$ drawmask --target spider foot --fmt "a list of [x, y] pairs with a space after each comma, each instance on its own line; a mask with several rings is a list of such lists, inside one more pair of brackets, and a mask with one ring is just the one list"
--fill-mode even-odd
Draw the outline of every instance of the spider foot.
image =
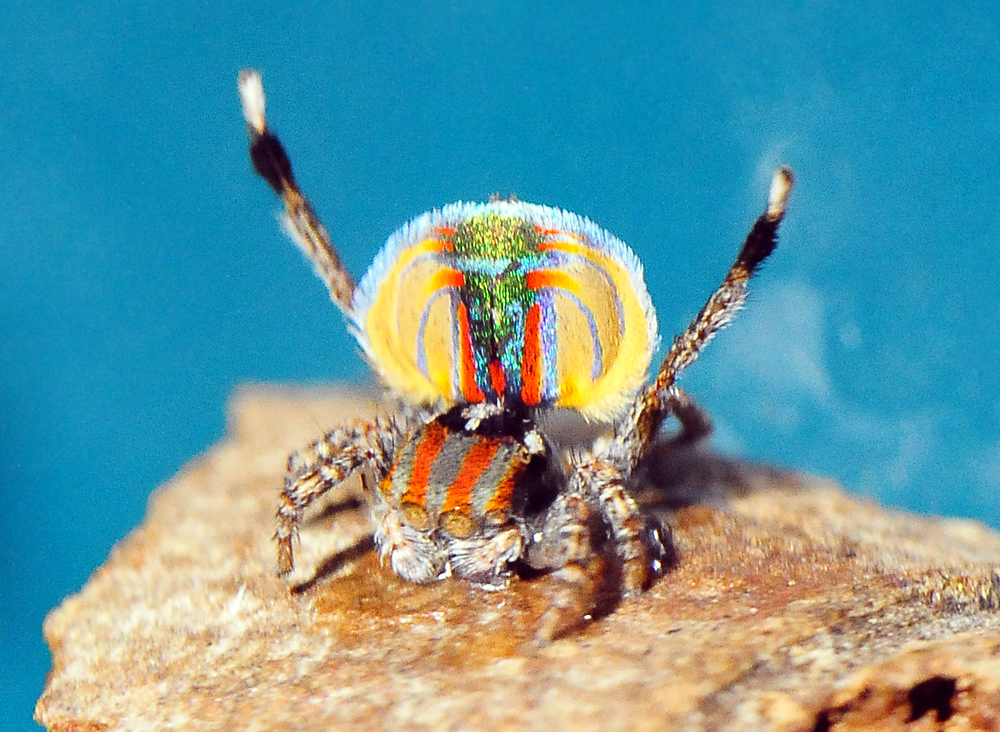
[[551, 596], [549, 606], [540, 617], [534, 635], [534, 644], [540, 648], [580, 629], [592, 619], [604, 571], [603, 561], [595, 556], [586, 564], [569, 564], [554, 572], [551, 577], [557, 584]]

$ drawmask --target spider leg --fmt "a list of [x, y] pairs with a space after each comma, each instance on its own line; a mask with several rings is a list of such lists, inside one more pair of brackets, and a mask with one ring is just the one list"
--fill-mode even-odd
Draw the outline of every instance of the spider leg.
[[571, 490], [559, 495], [549, 510], [540, 541], [530, 547], [527, 562], [537, 568], [556, 568], [551, 577], [555, 585], [549, 600], [549, 605], [539, 620], [535, 633], [535, 642], [542, 646], [581, 626], [595, 607], [605, 569], [603, 560], [592, 550], [591, 539], [594, 531], [592, 511], [586, 498], [578, 492]]
[[680, 430], [670, 438], [670, 442], [675, 445], [681, 445], [690, 444], [709, 436], [713, 430], [711, 416], [685, 391], [674, 384], [666, 389], [662, 397], [664, 414], [674, 414], [680, 425]]
[[[541, 617], [535, 636], [537, 642], [546, 643], [574, 630], [598, 609], [601, 595], [617, 582], [622, 595], [628, 597], [638, 595], [664, 567], [672, 553], [669, 536], [657, 521], [645, 518], [625, 489], [621, 473], [614, 464], [586, 455], [574, 455], [566, 490], [559, 494], [548, 511], [541, 531], [537, 532], [525, 558], [528, 565], [538, 569], [554, 569], [551, 576], [556, 583], [548, 608]], [[606, 536], [617, 559], [615, 567], [608, 567], [609, 552], [594, 542], [602, 543]]]
[[654, 381], [640, 393], [629, 413], [615, 425], [614, 437], [607, 452], [627, 475], [643, 455], [667, 416], [673, 412], [681, 422], [682, 428], [680, 438], [687, 441], [707, 433], [711, 429], [707, 416], [675, 382], [680, 373], [695, 360], [717, 332], [731, 322], [746, 301], [748, 282], [762, 262], [772, 253], [777, 243], [777, 231], [786, 209], [787, 200], [793, 184], [791, 168], [781, 167], [774, 174], [765, 211], [755, 222], [724, 280], [686, 329], [675, 338]]
[[254, 169], [274, 190], [281, 198], [285, 206], [283, 223], [288, 234], [313, 264], [317, 274], [324, 282], [334, 303], [348, 316], [352, 314], [355, 282], [344, 266], [328, 233], [294, 179], [290, 160], [282, 144], [268, 127], [265, 115], [265, 97], [260, 73], [252, 69], [245, 69], [238, 75], [238, 86], [250, 139], [249, 152]]
[[621, 563], [621, 588], [623, 597], [636, 597], [650, 583], [653, 573], [653, 564], [649, 549], [643, 540], [647, 524], [636, 503], [625, 489], [620, 472], [610, 470], [608, 465], [597, 464], [590, 471], [595, 484], [602, 516], [610, 528], [613, 545]]
[[277, 560], [279, 574], [288, 574], [294, 567], [293, 543], [306, 508], [318, 498], [339, 485], [358, 469], [369, 468], [381, 478], [388, 474], [395, 441], [399, 433], [397, 425], [391, 420], [387, 423], [377, 420], [370, 423], [361, 423], [334, 430], [312, 444], [306, 451], [296, 452], [290, 456], [287, 471], [276, 517], [275, 539], [278, 545]]
[[509, 565], [523, 555], [523, 538], [517, 527], [511, 527], [499, 531], [491, 536], [478, 537], [472, 540], [454, 539], [447, 546], [448, 559], [455, 575], [491, 587], [498, 587], [504, 584], [511, 573]]

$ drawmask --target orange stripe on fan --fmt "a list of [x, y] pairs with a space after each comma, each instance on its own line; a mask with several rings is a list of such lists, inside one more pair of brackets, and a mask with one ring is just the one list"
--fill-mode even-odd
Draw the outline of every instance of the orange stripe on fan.
[[542, 375], [541, 353], [540, 310], [540, 305], [536, 303], [530, 307], [526, 317], [525, 326], [524, 343], [522, 353], [522, 382], [521, 399], [524, 404], [530, 406], [536, 405], [541, 401]]
[[443, 269], [434, 273], [429, 280], [426, 287], [428, 294], [437, 290], [449, 287], [463, 287], [465, 284], [465, 278], [463, 273], [457, 270], [449, 269]]
[[452, 510], [458, 509], [465, 513], [471, 513], [470, 500], [473, 489], [478, 479], [489, 466], [502, 443], [498, 440], [492, 439], [483, 439], [474, 443], [468, 451], [452, 486], [448, 489], [447, 496], [441, 511], [442, 515]]
[[443, 251], [454, 251], [454, 245], [449, 239], [441, 239], [429, 238], [422, 241], [413, 248], [419, 251], [426, 251], [430, 252]]
[[412, 503], [423, 506], [425, 501], [431, 470], [443, 447], [447, 436], [447, 432], [444, 427], [434, 421], [426, 428], [415, 451], [408, 489], [401, 499], [401, 503]]
[[[563, 236], [568, 237], [577, 241], [583, 241], [585, 237], [581, 233], [555, 228], [548, 228], [537, 225], [533, 228], [537, 234], [548, 237], [552, 237]], [[547, 241], [539, 242], [539, 249], [555, 248], [549, 245], [563, 243], [558, 240], [552, 241]]]
[[537, 270], [526, 273], [526, 286], [531, 290], [536, 290], [544, 288], [555, 288], [567, 291], [579, 297], [581, 295], [579, 284], [574, 278], [567, 274], [558, 270]]
[[491, 384], [495, 393], [500, 396], [504, 395], [506, 384], [506, 379], [502, 364], [498, 359], [493, 359], [489, 365], [489, 369]]
[[457, 308], [459, 331], [459, 355], [460, 389], [465, 400], [470, 403], [477, 403], [485, 401], [485, 396], [476, 381], [475, 364], [473, 356], [472, 343], [468, 314], [466, 305], [460, 301]]

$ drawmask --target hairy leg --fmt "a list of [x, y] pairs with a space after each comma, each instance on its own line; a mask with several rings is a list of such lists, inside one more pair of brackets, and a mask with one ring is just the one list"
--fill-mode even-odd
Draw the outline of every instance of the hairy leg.
[[709, 436], [713, 430], [711, 418], [707, 412], [697, 404], [687, 392], [675, 385], [671, 385], [666, 391], [664, 397], [664, 411], [675, 416], [680, 424], [680, 431], [671, 438], [671, 443], [677, 445], [691, 444]]
[[250, 139], [250, 157], [255, 170], [280, 196], [285, 206], [283, 221], [286, 230], [293, 240], [312, 262], [317, 274], [324, 282], [334, 303], [348, 316], [352, 315], [355, 282], [346, 270], [328, 233], [295, 181], [290, 161], [282, 144], [268, 127], [265, 114], [265, 98], [260, 73], [251, 69], [245, 69], [239, 73], [238, 85]]
[[754, 223], [735, 261], [721, 284], [687, 328], [675, 338], [654, 381], [640, 393], [629, 413], [615, 425], [615, 434], [608, 451], [609, 458], [614, 460], [626, 477], [648, 448], [666, 417], [672, 413], [678, 414], [684, 428], [704, 426], [707, 420], [702, 419], [694, 402], [675, 386], [676, 379], [685, 368], [695, 361], [717, 332], [731, 322], [746, 301], [748, 283], [760, 265], [773, 251], [777, 243], [777, 230], [784, 215], [793, 180], [790, 168], [781, 167], [774, 174], [765, 211]]
[[332, 431], [303, 451], [295, 453], [289, 458], [288, 467], [276, 517], [275, 539], [278, 545], [278, 572], [285, 575], [294, 568], [293, 543], [305, 509], [318, 498], [339, 485], [358, 469], [371, 469], [376, 475], [383, 476], [388, 472], [399, 429], [393, 420], [377, 420], [369, 423], [360, 423]]
[[580, 627], [595, 608], [606, 569], [603, 559], [593, 551], [591, 538], [595, 529], [592, 513], [587, 500], [581, 494], [567, 492], [559, 495], [549, 510], [544, 527], [536, 536], [537, 541], [529, 547], [527, 562], [537, 569], [555, 568], [551, 578], [554, 584], [548, 607], [539, 620], [535, 633], [535, 642], [540, 645], [546, 644]]
[[504, 584], [511, 573], [510, 564], [520, 558], [523, 553], [523, 539], [517, 527], [509, 526], [492, 535], [473, 539], [453, 539], [448, 542], [447, 549], [450, 564], [455, 575], [462, 578], [485, 585], [496, 586]]

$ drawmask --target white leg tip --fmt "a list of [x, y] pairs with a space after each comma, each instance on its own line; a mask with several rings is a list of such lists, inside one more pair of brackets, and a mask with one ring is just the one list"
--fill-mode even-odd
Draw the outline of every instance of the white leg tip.
[[768, 217], [773, 220], [780, 219], [784, 213], [789, 195], [794, 183], [794, 176], [790, 167], [782, 166], [775, 171], [772, 181], [768, 198], [767, 213]]
[[259, 133], [263, 132], [266, 128], [265, 109], [265, 98], [261, 76], [255, 69], [243, 69], [238, 76], [238, 87], [243, 108], [243, 113], [247, 123], [252, 129]]

